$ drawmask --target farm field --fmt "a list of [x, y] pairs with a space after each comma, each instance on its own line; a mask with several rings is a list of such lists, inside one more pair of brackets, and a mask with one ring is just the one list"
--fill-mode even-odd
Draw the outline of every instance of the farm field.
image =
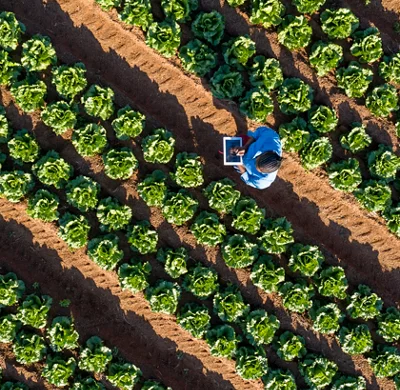
[[[399, 180], [400, 162], [397, 112], [384, 117], [373, 115], [363, 99], [353, 99], [337, 87], [334, 70], [318, 78], [305, 49], [288, 50], [279, 43], [276, 28], [255, 27], [249, 20], [247, 3], [235, 9], [222, 1], [200, 0], [195, 14], [217, 10], [225, 19], [225, 39], [248, 34], [255, 41], [258, 55], [278, 59], [285, 78], [299, 78], [312, 86], [315, 104], [333, 107], [339, 119], [334, 132], [317, 136], [328, 137], [333, 150], [330, 161], [338, 162], [356, 156], [365, 182], [371, 178], [369, 156], [381, 144], [390, 148], [395, 174], [385, 182], [390, 194], [385, 209], [367, 210], [357, 199], [357, 191], [340, 191], [331, 186], [327, 159], [314, 169], [305, 170], [303, 154], [285, 152], [278, 178], [269, 189], [261, 191], [246, 186], [231, 168], [223, 166], [218, 151], [222, 136], [232, 136], [261, 125], [240, 113], [238, 97], [213, 97], [209, 72], [201, 78], [186, 71], [177, 55], [166, 58], [147, 45], [144, 31], [120, 21], [118, 1], [105, 11], [94, 0], [0, 1], [0, 12], [10, 11], [26, 28], [18, 47], [8, 51], [13, 62], [23, 62], [17, 80], [43, 87], [47, 95], [18, 100], [14, 81], [1, 84], [2, 119], [13, 129], [0, 140], [0, 292], [5, 295], [11, 273], [26, 284], [26, 291], [12, 290], [17, 299], [12, 303], [0, 295], [0, 365], [4, 381], [17, 381], [32, 389], [72, 388], [77, 389], [125, 388], [150, 389], [307, 389], [311, 388], [358, 389], [400, 389], [400, 311], [400, 243]], [[320, 8], [351, 8], [363, 29], [372, 24], [379, 29], [385, 55], [399, 53], [400, 35], [393, 27], [400, 17], [400, 6], [393, 1], [328, 1]], [[73, 96], [61, 96], [50, 66], [38, 69], [24, 57], [23, 45], [36, 34], [48, 36], [55, 53], [39, 60], [57, 66], [84, 63], [86, 84]], [[54, 317], [72, 316], [80, 341], [61, 356], [78, 362], [63, 384], [47, 373], [57, 352], [47, 331]], [[354, 122], [366, 123], [371, 145], [357, 155], [341, 147], [340, 139]], [[53, 298], [43, 325], [30, 322], [21, 313], [31, 294]], [[37, 359], [25, 362], [15, 353], [25, 331], [48, 342]], [[63, 97], [77, 122], [58, 130], [45, 119], [51, 105]], [[85, 367], [85, 342], [95, 335], [108, 347], [100, 353], [107, 362], [99, 369]], [[48, 190], [56, 208], [46, 222], [32, 212], [33, 197]], [[283, 115], [274, 90], [271, 110], [262, 122], [276, 129], [295, 117]], [[127, 104], [134, 110], [132, 122], [141, 131], [126, 137], [119, 135], [116, 118], [122, 117]], [[94, 84], [108, 89], [114, 103], [87, 103], [97, 92], [86, 92]], [[125, 213], [113, 229], [104, 211], [110, 199]], [[317, 12], [308, 18], [317, 38], [323, 37]], [[193, 38], [189, 21], [181, 22], [183, 45]], [[57, 174], [44, 173], [45, 162], [52, 158], [60, 163]], [[209, 183], [223, 183], [219, 209]], [[126, 165], [112, 165], [112, 152], [124, 153]], [[164, 20], [161, 3], [153, 2], [154, 20]], [[124, 365], [126, 383], [116, 381], [113, 370]], [[29, 139], [28, 153], [15, 147], [18, 139]], [[4, 330], [11, 321], [19, 333], [7, 338]], [[201, 273], [203, 286], [193, 287], [196, 269]], [[156, 154], [158, 135], [167, 145]], [[284, 354], [282, 345], [295, 349], [291, 358]], [[179, 173], [179, 155], [182, 170], [192, 163], [189, 174]], [[316, 312], [327, 315], [325, 325], [318, 321]], [[298, 13], [288, 0], [286, 14]], [[12, 172], [15, 183], [6, 182], [6, 172]], [[371, 88], [384, 83], [377, 75]], [[341, 67], [353, 60], [348, 52]], [[292, 337], [293, 346], [285, 342], [283, 336]], [[347, 40], [343, 47], [349, 52], [350, 44]], [[94, 128], [99, 138], [90, 138]], [[378, 75], [378, 64], [370, 66]], [[77, 129], [89, 128], [87, 135]], [[71, 221], [79, 228], [73, 233]]]

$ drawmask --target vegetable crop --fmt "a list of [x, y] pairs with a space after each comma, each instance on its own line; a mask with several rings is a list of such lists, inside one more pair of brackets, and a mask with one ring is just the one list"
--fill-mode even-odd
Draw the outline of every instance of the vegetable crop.
[[196, 18], [192, 24], [192, 31], [195, 37], [206, 41], [214, 46], [218, 45], [223, 37], [225, 26], [225, 21], [223, 15], [218, 12], [214, 10], [210, 12], [201, 12]]
[[130, 25], [141, 27], [145, 32], [149, 27], [153, 20], [153, 16], [151, 6], [151, 2], [148, 0], [125, 0], [123, 4], [122, 8], [119, 13], [119, 18], [124, 22]]
[[244, 268], [250, 266], [256, 259], [258, 255], [258, 249], [257, 244], [253, 243], [243, 235], [236, 234], [229, 237], [227, 241], [223, 244], [221, 249], [223, 258], [225, 262], [229, 267], [236, 268]]
[[291, 224], [285, 217], [274, 219], [268, 219], [264, 221], [263, 225], [265, 229], [259, 237], [259, 242], [263, 250], [269, 253], [279, 254], [286, 251], [290, 243], [294, 242], [293, 231]]
[[291, 311], [299, 313], [303, 313], [307, 310], [311, 308], [312, 304], [312, 298], [314, 294], [314, 288], [303, 280], [299, 279], [297, 283], [287, 282], [280, 287], [279, 292], [283, 297], [283, 306], [287, 309]]
[[384, 211], [391, 205], [392, 201], [392, 192], [390, 186], [385, 183], [385, 181], [380, 181], [370, 180], [362, 183], [361, 187], [360, 187], [353, 193], [362, 206], [369, 211], [374, 212]]
[[26, 163], [30, 163], [34, 162], [38, 159], [40, 150], [39, 144], [36, 140], [25, 128], [16, 132], [15, 134], [8, 142], [9, 155], [19, 164]]
[[166, 17], [180, 22], [184, 22], [190, 19], [190, 13], [196, 10], [198, 6], [198, 0], [162, 0], [161, 5]]
[[346, 299], [347, 295], [346, 291], [348, 287], [348, 282], [343, 268], [339, 266], [330, 266], [327, 268], [323, 269], [320, 273], [316, 278], [316, 283], [319, 293], [324, 296], [329, 297], [334, 297], [340, 299]]
[[305, 347], [305, 341], [303, 337], [295, 334], [289, 331], [285, 331], [285, 332], [281, 334], [279, 338], [275, 341], [274, 346], [277, 351], [278, 356], [282, 359], [286, 361], [293, 361], [294, 359], [303, 357], [307, 353], [307, 349]]
[[179, 226], [182, 225], [193, 217], [198, 207], [198, 201], [192, 197], [192, 196], [186, 189], [182, 189], [175, 193], [168, 193], [165, 199], [162, 207], [162, 211], [163, 215], [169, 223], [175, 224]]
[[294, 244], [291, 248], [291, 255], [288, 263], [290, 270], [294, 272], [298, 272], [302, 275], [307, 276], [313, 276], [317, 272], [321, 265], [324, 261], [324, 257], [322, 253], [317, 246], [304, 245], [300, 244]]
[[253, 311], [248, 314], [245, 320], [245, 324], [243, 326], [246, 337], [253, 346], [257, 346], [263, 344], [267, 345], [271, 343], [274, 337], [275, 333], [280, 327], [280, 323], [278, 319], [273, 315], [269, 315], [265, 310], [259, 309]]
[[216, 67], [217, 63], [217, 54], [210, 48], [204, 43], [197, 39], [194, 39], [187, 44], [181, 47], [179, 51], [179, 57], [181, 61], [183, 68], [187, 71], [195, 74], [201, 77], [203, 77], [212, 69]]
[[359, 25], [359, 19], [352, 13], [350, 9], [346, 8], [340, 8], [335, 10], [329, 9], [322, 12], [320, 16], [321, 23], [321, 27], [324, 33], [326, 33], [330, 39], [343, 39], [347, 38], [355, 32]]
[[159, 280], [155, 285], [146, 289], [146, 297], [149, 302], [152, 311], [157, 312], [168, 314], [173, 314], [176, 312], [179, 299], [180, 298], [181, 290], [178, 284], [170, 282], [163, 280]]
[[86, 341], [86, 345], [81, 351], [79, 357], [78, 364], [80, 369], [91, 372], [98, 373], [104, 373], [106, 369], [107, 365], [112, 359], [112, 352], [110, 348], [106, 347], [101, 339], [97, 336], [93, 336]]
[[10, 91], [17, 105], [25, 112], [32, 112], [43, 107], [44, 103], [44, 98], [47, 92], [47, 88], [45, 83], [40, 80], [36, 80], [33, 76], [23, 80], [12, 84]]
[[128, 105], [118, 110], [117, 114], [117, 118], [112, 121], [112, 126], [115, 132], [116, 137], [120, 140], [127, 140], [136, 137], [141, 134], [144, 128], [146, 119], [145, 115], [139, 112], [134, 110]]
[[233, 218], [232, 225], [235, 229], [251, 234], [256, 234], [260, 229], [262, 221], [264, 220], [265, 212], [262, 208], [261, 210], [255, 201], [255, 200], [249, 197], [243, 197], [237, 201], [233, 210], [232, 213]]
[[298, 152], [304, 148], [306, 144], [310, 141], [310, 133], [307, 129], [307, 122], [300, 117], [296, 117], [290, 122], [279, 125], [279, 133], [282, 145], [285, 150], [291, 152]]
[[113, 115], [114, 111], [114, 93], [112, 89], [108, 87], [102, 87], [98, 85], [94, 84], [86, 91], [81, 100], [85, 110], [88, 115], [101, 118], [103, 120], [107, 120]]
[[230, 66], [235, 67], [240, 70], [246, 65], [251, 57], [256, 53], [256, 49], [255, 42], [248, 36], [239, 36], [230, 40], [222, 45], [223, 56], [226, 63]]
[[332, 145], [327, 137], [316, 138], [307, 144], [302, 150], [300, 155], [301, 159], [302, 165], [308, 170], [314, 169], [320, 166], [329, 161], [332, 156], [333, 150]]
[[11, 12], [4, 11], [0, 13], [0, 47], [8, 51], [16, 49], [19, 43], [20, 37], [26, 31], [25, 25], [20, 22], [16, 19], [15, 14]]
[[285, 273], [284, 268], [277, 266], [272, 260], [271, 256], [262, 256], [254, 265], [251, 272], [250, 277], [254, 285], [262, 289], [267, 293], [276, 292], [280, 289], [280, 284], [284, 282], [285, 278]]
[[399, 108], [398, 103], [398, 98], [397, 91], [395, 87], [389, 84], [384, 84], [377, 87], [372, 90], [371, 94], [367, 97], [366, 102], [366, 107], [377, 117], [385, 117], [389, 116], [391, 112], [396, 110]]
[[322, 134], [330, 132], [335, 130], [338, 124], [338, 118], [335, 111], [331, 108], [327, 106], [321, 105], [319, 106], [313, 106], [308, 112], [308, 126], [310, 130]]
[[49, 127], [58, 135], [62, 134], [67, 130], [75, 127], [77, 121], [76, 114], [76, 106], [72, 106], [64, 101], [59, 101], [47, 105], [45, 109], [41, 113], [41, 117], [44, 124]]
[[96, 215], [100, 223], [100, 229], [103, 231], [112, 231], [121, 230], [125, 229], [128, 225], [132, 217], [132, 211], [127, 205], [123, 205], [115, 199], [111, 197], [108, 197], [101, 200], [98, 205]]
[[207, 332], [206, 336], [206, 340], [210, 348], [210, 353], [215, 356], [220, 357], [231, 358], [236, 355], [237, 345], [240, 340], [236, 334], [234, 328], [228, 325], [220, 325], [213, 328]]
[[142, 146], [144, 158], [145, 161], [153, 163], [159, 163], [166, 164], [172, 159], [174, 152], [175, 139], [170, 132], [165, 129], [160, 128], [153, 130], [153, 134], [146, 137], [142, 140]]
[[166, 177], [163, 172], [159, 170], [155, 170], [149, 175], [148, 175], [138, 184], [137, 189], [139, 194], [143, 199], [148, 206], [153, 206], [162, 207], [165, 197], [167, 193], [167, 187], [165, 183]]
[[339, 335], [339, 341], [342, 348], [344, 352], [353, 355], [363, 354], [370, 351], [373, 347], [373, 341], [368, 326], [365, 324], [358, 324], [360, 325], [345, 327], [347, 326], [343, 326], [340, 330]]
[[161, 22], [155, 22], [151, 23], [148, 29], [146, 37], [146, 44], [150, 47], [156, 50], [161, 54], [166, 57], [171, 57], [176, 54], [180, 44], [181, 36], [181, 31], [180, 27], [176, 21], [167, 19]]
[[400, 311], [394, 307], [388, 307], [385, 312], [380, 314], [378, 318], [378, 329], [377, 333], [387, 342], [394, 342], [400, 340]]
[[371, 144], [372, 140], [371, 136], [366, 132], [366, 126], [360, 123], [356, 122], [352, 124], [352, 130], [347, 134], [341, 136], [340, 139], [341, 146], [346, 149], [351, 151], [352, 153], [356, 153], [365, 149]]
[[215, 246], [223, 242], [224, 238], [226, 234], [226, 230], [225, 226], [219, 220], [217, 215], [206, 211], [202, 211], [196, 219], [192, 225], [190, 229], [199, 244], [210, 246]]
[[15, 203], [20, 202], [22, 198], [28, 194], [34, 187], [34, 183], [33, 176], [30, 174], [22, 171], [16, 170], [15, 171], [7, 172], [6, 171], [0, 172], [0, 197], [4, 197], [9, 201]]
[[89, 210], [95, 209], [97, 205], [100, 190], [100, 186], [97, 182], [90, 178], [85, 176], [79, 176], [74, 179], [68, 182], [66, 189], [66, 194], [67, 202], [82, 212], [86, 212]]
[[370, 63], [374, 62], [378, 60], [382, 57], [383, 53], [382, 42], [379, 31], [376, 27], [370, 27], [364, 30], [358, 31], [353, 34], [354, 42], [350, 49], [353, 56], [358, 57], [361, 63]]
[[319, 77], [324, 76], [332, 70], [336, 68], [343, 58], [343, 50], [341, 46], [333, 43], [326, 43], [322, 41], [318, 41], [312, 46], [311, 53], [309, 57], [310, 63], [316, 70]]
[[348, 192], [353, 192], [360, 185], [362, 181], [362, 177], [360, 169], [358, 160], [351, 158], [337, 163], [333, 163], [329, 166], [328, 171], [330, 185], [337, 190]]
[[306, 47], [310, 43], [312, 35], [312, 29], [307, 20], [304, 16], [299, 16], [287, 15], [283, 20], [278, 29], [278, 41], [288, 49], [292, 51], [295, 50]]
[[336, 333], [339, 329], [344, 316], [341, 311], [339, 307], [334, 303], [323, 304], [319, 301], [315, 301], [312, 307], [309, 311], [310, 316], [313, 322], [313, 328], [317, 331], [323, 334], [332, 334]]
[[216, 271], [212, 268], [205, 267], [199, 264], [197, 266], [189, 270], [188, 274], [184, 278], [183, 284], [182, 285], [185, 290], [192, 293], [193, 295], [202, 300], [207, 298], [213, 294], [218, 290], [219, 286], [218, 279], [218, 275]]
[[237, 350], [236, 357], [236, 370], [239, 375], [244, 379], [251, 380], [260, 378], [267, 373], [268, 369], [268, 361], [264, 349], [260, 347], [256, 348], [250, 347], [241, 347]]
[[156, 252], [156, 248], [158, 241], [158, 235], [156, 231], [151, 226], [150, 222], [146, 221], [141, 221], [128, 228], [127, 237], [128, 241], [131, 246], [132, 250], [139, 252], [141, 254], [153, 253]]
[[161, 248], [159, 249], [157, 255], [157, 260], [161, 262], [164, 266], [165, 272], [174, 279], [178, 278], [182, 275], [188, 272], [187, 267], [188, 254], [187, 250], [183, 247], [176, 248], [178, 249], [168, 248], [165, 249]]
[[348, 68], [340, 68], [336, 71], [336, 75], [337, 83], [338, 87], [344, 89], [347, 96], [356, 98], [364, 95], [373, 79], [373, 71], [368, 68], [364, 68], [357, 62], [353, 61], [349, 63]]
[[79, 154], [84, 157], [96, 155], [102, 153], [107, 145], [106, 131], [104, 127], [98, 124], [91, 123], [85, 126], [75, 130], [72, 136], [72, 143], [76, 149]]
[[148, 280], [151, 273], [152, 268], [149, 262], [133, 261], [130, 263], [125, 263], [120, 266], [118, 270], [119, 283], [120, 283], [122, 289], [128, 289], [134, 294], [140, 291], [144, 290], [150, 285]]
[[255, 88], [247, 92], [245, 96], [240, 100], [240, 111], [251, 119], [262, 123], [266, 122], [268, 116], [273, 113], [274, 106], [273, 101], [269, 94], [264, 90], [259, 88]]
[[396, 173], [400, 168], [400, 158], [395, 155], [392, 151], [390, 147], [380, 144], [377, 150], [373, 151], [368, 154], [368, 165], [371, 175], [376, 178], [388, 181], [391, 181], [395, 179]]
[[351, 318], [355, 319], [360, 318], [366, 320], [374, 318], [379, 315], [383, 305], [383, 301], [376, 293], [372, 293], [371, 289], [367, 286], [363, 285], [359, 285], [357, 290], [349, 297], [349, 304], [346, 309]]
[[268, 58], [268, 59], [260, 55], [255, 57], [249, 71], [250, 75], [250, 83], [255, 87], [260, 87], [268, 91], [274, 90], [281, 86], [283, 82], [283, 73], [280, 64], [278, 60], [273, 58]]
[[325, 357], [312, 354], [308, 354], [305, 358], [299, 365], [300, 372], [303, 376], [307, 384], [313, 388], [322, 389], [331, 384], [332, 381], [337, 371], [337, 366], [334, 362], [330, 361]]
[[52, 45], [49, 37], [40, 35], [35, 35], [30, 39], [22, 44], [22, 49], [21, 62], [24, 67], [30, 72], [38, 71], [42, 71], [46, 70], [50, 66], [56, 64], [57, 60], [56, 52]]
[[294, 0], [293, 2], [299, 12], [305, 14], [311, 14], [317, 11], [322, 6], [323, 6], [326, 1], [327, 0]]
[[115, 269], [117, 265], [124, 255], [123, 251], [118, 247], [119, 239], [115, 234], [109, 234], [104, 236], [91, 239], [88, 243], [88, 252], [87, 250], [88, 257], [104, 270], [111, 270]]
[[107, 176], [108, 176], [112, 179], [118, 180], [126, 180], [131, 177], [138, 166], [138, 162], [132, 151], [128, 147], [124, 147], [119, 149], [112, 149], [107, 152], [103, 155], [104, 170]]
[[295, 114], [309, 110], [311, 106], [313, 98], [313, 91], [311, 87], [303, 81], [297, 78], [286, 78], [279, 90], [278, 101], [280, 108], [283, 113], [288, 115]]
[[196, 338], [202, 338], [206, 333], [210, 327], [211, 317], [206, 306], [193, 303], [186, 303], [179, 312], [177, 316], [177, 320], [178, 324]]
[[82, 63], [78, 62], [71, 66], [63, 65], [52, 69], [52, 83], [54, 84], [59, 95], [67, 99], [72, 99], [82, 92], [86, 88], [87, 84], [86, 75], [86, 66]]
[[203, 175], [203, 168], [202, 164], [198, 155], [194, 153], [190, 153], [182, 152], [176, 156], [175, 168], [175, 172], [170, 176], [175, 180], [177, 184], [183, 187], [188, 188], [197, 187], [203, 184], [204, 180]]
[[230, 99], [241, 96], [244, 90], [243, 83], [243, 79], [242, 75], [238, 71], [234, 70], [227, 65], [221, 65], [210, 80], [210, 84], [211, 90], [214, 96], [221, 99]]
[[223, 214], [231, 212], [234, 206], [240, 197], [240, 191], [235, 189], [235, 183], [229, 179], [225, 178], [224, 179], [210, 183], [204, 190], [204, 194], [208, 200], [208, 203], [211, 208]]
[[88, 221], [83, 215], [77, 216], [68, 212], [66, 212], [59, 220], [59, 236], [66, 242], [69, 247], [73, 249], [77, 249], [83, 247], [87, 243], [90, 226]]
[[400, 84], [400, 52], [399, 52], [390, 57], [384, 55], [383, 61], [379, 65], [379, 73], [382, 78], [387, 82], [391, 82], [396, 84]]
[[285, 7], [280, 0], [252, 0], [251, 13], [250, 18], [250, 22], [254, 24], [261, 24], [265, 28], [269, 28], [272, 26], [277, 26], [281, 24], [283, 20], [283, 16], [285, 12]]
[[216, 293], [213, 300], [214, 310], [220, 319], [225, 322], [236, 322], [240, 318], [248, 314], [250, 310], [249, 305], [244, 302], [241, 294], [238, 289], [236, 285], [230, 285], [223, 290]]

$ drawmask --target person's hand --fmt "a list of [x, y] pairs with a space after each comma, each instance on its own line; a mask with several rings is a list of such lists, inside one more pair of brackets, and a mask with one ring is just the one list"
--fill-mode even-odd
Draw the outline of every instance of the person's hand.
[[232, 153], [237, 156], [242, 157], [246, 152], [246, 148], [244, 147], [236, 147], [231, 149], [231, 153]]
[[244, 166], [242, 165], [236, 165], [234, 168], [239, 171], [240, 174], [242, 174], [246, 172], [246, 170]]

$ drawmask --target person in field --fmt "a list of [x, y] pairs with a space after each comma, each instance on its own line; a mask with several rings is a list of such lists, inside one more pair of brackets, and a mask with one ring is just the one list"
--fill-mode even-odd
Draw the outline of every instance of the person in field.
[[234, 148], [234, 153], [239, 156], [242, 156], [243, 165], [234, 166], [241, 175], [241, 179], [248, 185], [258, 189], [264, 189], [269, 187], [275, 180], [282, 161], [282, 150], [280, 138], [277, 132], [270, 128], [263, 126], [253, 131], [248, 131], [247, 135], [241, 135], [243, 147]]

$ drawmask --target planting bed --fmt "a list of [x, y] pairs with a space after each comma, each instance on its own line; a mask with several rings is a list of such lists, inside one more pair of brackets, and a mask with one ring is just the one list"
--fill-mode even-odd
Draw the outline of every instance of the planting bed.
[[[329, 263], [344, 266], [352, 291], [359, 282], [368, 285], [390, 306], [398, 305], [400, 293], [400, 240], [388, 231], [382, 218], [362, 210], [353, 197], [334, 190], [328, 183], [326, 173], [321, 170], [306, 173], [297, 156], [287, 154], [277, 180], [267, 191], [252, 190], [241, 183], [235, 172], [223, 167], [217, 153], [222, 135], [234, 135], [256, 125], [241, 116], [234, 103], [213, 98], [206, 82], [182, 71], [177, 60], [166, 60], [144, 44], [142, 31], [135, 28], [128, 28], [119, 22], [115, 12], [105, 13], [92, 0], [24, 1], [15, 2], [0, 0], [0, 9], [15, 12], [17, 18], [25, 24], [29, 34], [41, 33], [50, 37], [61, 61], [68, 63], [82, 61], [87, 66], [89, 82], [109, 86], [116, 92], [116, 103], [121, 107], [128, 104], [146, 114], [148, 127], [167, 127], [176, 139], [176, 150], [198, 153], [205, 165], [204, 172], [206, 183], [226, 177], [238, 182], [237, 189], [255, 199], [260, 206], [265, 208], [268, 217], [285, 216], [292, 224], [296, 241], [318, 245]], [[180, 327], [171, 316], [152, 312], [142, 293], [134, 294], [121, 290], [115, 273], [104, 271], [90, 260], [82, 249], [72, 252], [58, 236], [56, 226], [29, 218], [26, 214], [26, 203], [13, 204], [0, 198], [0, 273], [12, 271], [27, 283], [40, 282], [41, 293], [51, 295], [56, 301], [67, 298], [73, 301], [70, 309], [83, 340], [95, 334], [120, 351], [124, 358], [140, 367], [145, 378], [154, 378], [175, 389], [263, 389], [262, 381], [246, 381], [236, 374], [234, 361], [211, 356], [205, 342], [194, 338]], [[148, 219], [158, 232], [161, 244], [176, 247], [182, 244], [190, 250], [190, 257], [216, 269], [222, 281], [238, 285], [246, 301], [255, 307], [274, 312], [280, 321], [282, 329], [294, 331], [304, 337], [309, 350], [323, 354], [337, 364], [340, 370], [347, 375], [362, 375], [367, 379], [367, 389], [395, 389], [392, 380], [375, 378], [365, 357], [359, 355], [351, 357], [343, 352], [333, 336], [322, 336], [312, 330], [310, 320], [304, 315], [286, 312], [279, 297], [256, 288], [249, 279], [249, 270], [227, 268], [217, 248], [205, 248], [198, 244], [186, 226], [176, 228], [166, 222], [158, 209], [146, 207], [135, 188], [147, 172], [151, 172], [150, 165], [140, 160], [139, 174], [122, 183], [110, 179], [103, 172], [100, 157], [81, 158], [70, 142], [71, 133], [58, 137], [41, 122], [39, 113], [21, 114], [6, 88], [1, 88], [1, 101], [14, 128], [31, 128], [43, 150], [54, 149], [81, 174], [89, 176], [98, 182], [106, 196], [112, 196], [131, 207], [136, 220]], [[368, 110], [335, 91], [332, 79], [316, 80], [302, 52], [291, 53], [279, 47], [275, 33], [248, 27], [246, 18], [239, 12], [214, 0], [199, 1], [203, 10], [218, 9], [226, 18], [226, 30], [233, 35], [250, 33], [261, 53], [282, 59], [286, 75], [301, 77], [311, 83], [320, 102], [331, 102], [340, 113], [340, 120], [348, 124], [359, 117], [372, 120], [373, 137], [379, 142], [391, 143], [397, 151], [398, 142], [393, 127], [388, 121], [373, 119]], [[354, 6], [362, 24], [370, 20], [381, 30], [384, 43], [394, 50], [399, 49], [400, 39], [388, 26], [398, 18], [395, 2], [383, 2], [382, 7], [363, 8], [361, 0]], [[13, 358], [9, 348], [0, 350], [5, 357], [0, 362], [10, 379], [24, 382], [31, 388], [54, 388], [42, 381], [35, 368], [13, 367]], [[281, 363], [271, 348], [267, 350], [269, 361], [281, 368], [291, 368], [299, 385], [306, 388], [295, 363]], [[157, 279], [164, 276], [163, 269], [154, 259], [150, 259]], [[282, 119], [277, 115], [270, 125], [277, 126]], [[200, 207], [207, 208], [206, 201], [202, 198]], [[341, 6], [351, 5], [340, 1]]]

